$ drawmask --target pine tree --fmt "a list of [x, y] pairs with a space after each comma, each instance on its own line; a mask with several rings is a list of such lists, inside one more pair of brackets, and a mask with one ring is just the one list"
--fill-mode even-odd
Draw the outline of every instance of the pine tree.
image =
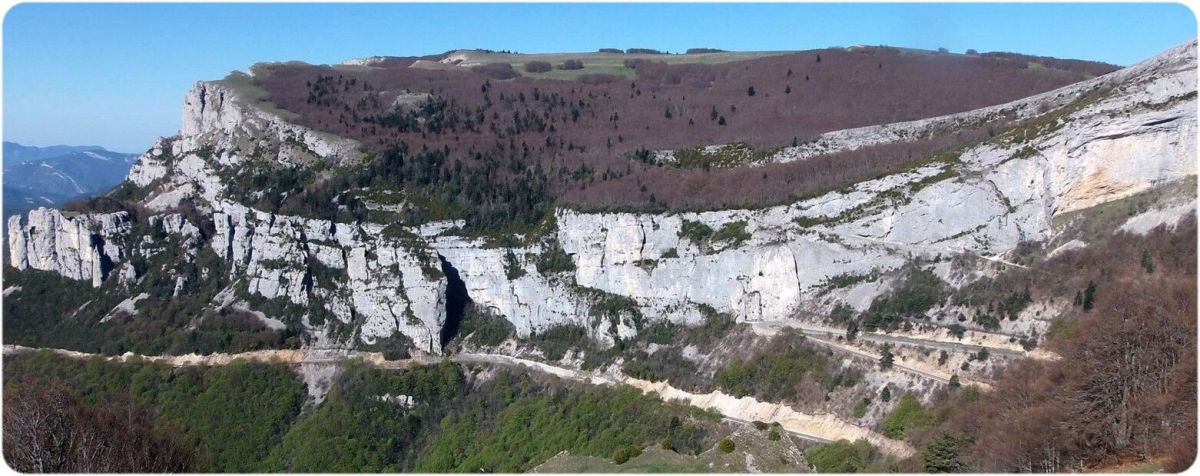
[[1096, 284], [1092, 281], [1089, 281], [1088, 285], [1084, 292], [1082, 300], [1083, 311], [1089, 311], [1093, 308], [1094, 304], [1095, 295], [1097, 288]]
[[890, 350], [890, 344], [885, 344], [882, 349], [881, 356], [879, 363], [880, 368], [886, 370], [892, 368], [894, 361], [894, 357]]
[[959, 458], [960, 451], [962, 444], [962, 438], [953, 434], [943, 434], [931, 440], [922, 453], [922, 457], [925, 471], [929, 473], [948, 473], [961, 472], [967, 469], [965, 464]]

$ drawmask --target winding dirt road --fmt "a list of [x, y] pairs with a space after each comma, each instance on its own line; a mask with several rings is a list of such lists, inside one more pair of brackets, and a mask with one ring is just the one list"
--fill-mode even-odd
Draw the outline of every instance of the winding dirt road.
[[[876, 432], [847, 422], [832, 414], [810, 414], [799, 412], [784, 404], [765, 402], [749, 397], [736, 397], [717, 391], [705, 394], [692, 393], [673, 387], [666, 382], [651, 382], [633, 378], [616, 373], [602, 373], [576, 370], [500, 354], [461, 353], [449, 356], [450, 360], [459, 363], [490, 364], [524, 368], [569, 380], [598, 385], [627, 385], [657, 396], [665, 401], [681, 401], [694, 407], [715, 411], [728, 419], [744, 422], [760, 421], [768, 423], [779, 423], [783, 429], [800, 437], [817, 441], [825, 441], [865, 439], [883, 451], [901, 457], [909, 457], [916, 451], [905, 442], [887, 438]], [[352, 360], [360, 360], [378, 368], [397, 369], [436, 364], [444, 358], [425, 354], [402, 360], [386, 360], [381, 353], [335, 349], [269, 350], [232, 354], [217, 353], [206, 355], [198, 354], [146, 356], [129, 353], [119, 356], [105, 356], [60, 349], [39, 349], [5, 344], [2, 354], [9, 355], [44, 350], [68, 357], [81, 359], [98, 357], [121, 362], [136, 360], [159, 362], [176, 367], [226, 365], [237, 360], [280, 363], [305, 366], [336, 365]]]

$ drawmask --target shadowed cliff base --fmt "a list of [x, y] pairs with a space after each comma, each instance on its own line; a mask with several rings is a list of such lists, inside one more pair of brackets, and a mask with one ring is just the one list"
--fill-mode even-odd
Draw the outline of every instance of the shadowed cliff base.
[[446, 319], [440, 334], [440, 345], [444, 350], [448, 343], [457, 336], [466, 307], [471, 301], [464, 283], [461, 279], [458, 270], [442, 256], [438, 255], [441, 264], [441, 268], [447, 279], [446, 300]]

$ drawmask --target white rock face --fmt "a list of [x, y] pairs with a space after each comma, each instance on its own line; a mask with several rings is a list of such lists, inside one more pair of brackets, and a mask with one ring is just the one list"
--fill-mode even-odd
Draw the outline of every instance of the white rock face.
[[537, 252], [537, 249], [517, 249], [513, 251], [525, 274], [513, 280], [508, 279], [505, 268], [506, 249], [484, 247], [480, 243], [457, 237], [438, 238], [433, 245], [439, 253], [458, 270], [470, 297], [476, 305], [506, 318], [512, 322], [518, 334], [524, 336], [559, 325], [578, 325], [593, 331], [592, 337], [602, 341], [611, 340], [606, 333], [590, 324], [589, 308], [585, 300], [571, 292], [567, 285], [540, 275], [533, 264], [524, 259], [525, 252]]
[[108, 241], [127, 232], [130, 227], [128, 215], [124, 212], [67, 217], [55, 209], [39, 208], [29, 212], [27, 222], [22, 225], [20, 216], [10, 217], [8, 223], [10, 265], [18, 269], [30, 268], [55, 272], [71, 279], [92, 281], [93, 286], [98, 287], [115, 264], [121, 262], [124, 257], [119, 247]]
[[[1196, 47], [1194, 42], [1122, 71], [1005, 105], [921, 121], [831, 132], [814, 143], [787, 150], [775, 160], [799, 160], [821, 153], [918, 138], [933, 131], [1007, 113], [1022, 119], [1073, 102], [1085, 92], [1105, 90], [1101, 98], [1057, 118], [1044, 132], [1013, 141], [1002, 138], [966, 149], [954, 163], [934, 163], [792, 204], [761, 209], [669, 214], [558, 212], [554, 237], [575, 264], [575, 271], [544, 277], [533, 264], [542, 247], [490, 248], [478, 241], [448, 234], [453, 223], [436, 223], [406, 230], [403, 237], [386, 237], [381, 225], [340, 223], [267, 213], [232, 201], [221, 178], [263, 155], [291, 167], [317, 160], [346, 164], [358, 161], [357, 143], [302, 128], [244, 99], [244, 92], [223, 82], [200, 83], [187, 94], [180, 136], [158, 141], [131, 170], [128, 182], [151, 190], [142, 204], [161, 213], [152, 221], [169, 234], [199, 241], [199, 229], [171, 210], [188, 198], [216, 221], [210, 248], [231, 265], [232, 279], [248, 295], [326, 309], [368, 345], [399, 333], [409, 337], [421, 351], [440, 353], [439, 335], [446, 316], [446, 279], [440, 272], [439, 254], [458, 270], [474, 303], [511, 321], [521, 336], [561, 325], [580, 325], [601, 342], [638, 332], [624, 317], [613, 328], [591, 313], [592, 289], [634, 300], [644, 317], [691, 324], [701, 319], [700, 305], [731, 313], [744, 322], [804, 319], [840, 301], [862, 310], [891, 284], [887, 279], [870, 279], [840, 290], [830, 287], [831, 279], [887, 273], [914, 259], [967, 253], [998, 261], [1021, 242], [1053, 238], [1052, 218], [1196, 175]], [[128, 233], [130, 226], [124, 214], [65, 217], [59, 211], [39, 209], [22, 225], [17, 217], [9, 220], [10, 263], [18, 269], [37, 268], [100, 284], [110, 267], [124, 258], [110, 238]], [[704, 224], [716, 233], [725, 228], [735, 240], [694, 242], [682, 232], [685, 221]], [[1125, 227], [1135, 232], [1194, 211], [1194, 201], [1185, 207], [1130, 221]], [[524, 275], [509, 280], [506, 255], [511, 251]], [[304, 316], [314, 335], [324, 336], [329, 328]], [[336, 344], [322, 336], [316, 345]], [[122, 280], [137, 279], [121, 270]]]
[[[420, 350], [440, 354], [439, 333], [445, 317], [445, 284], [441, 279], [426, 277], [422, 267], [437, 269], [436, 256], [422, 259], [397, 241], [383, 237], [378, 226], [366, 229], [353, 225], [270, 214], [230, 202], [218, 202], [219, 211], [214, 214], [216, 229], [211, 245], [217, 255], [232, 263], [232, 278], [245, 280], [248, 293], [268, 299], [282, 298], [294, 304], [323, 306], [346, 324], [351, 324], [356, 315], [362, 319], [358, 337], [367, 345], [398, 332], [410, 338]], [[335, 270], [321, 274], [312, 271], [315, 266]]]
[[244, 97], [228, 84], [221, 82], [198, 82], [188, 93], [184, 100], [180, 133], [181, 140], [176, 143], [176, 155], [198, 151], [207, 146], [219, 150], [235, 150], [239, 144], [235, 141], [244, 138], [273, 139], [280, 142], [298, 143], [320, 158], [341, 163], [352, 163], [362, 157], [358, 150], [359, 144], [355, 141], [312, 130], [286, 121], [282, 118], [261, 108], [247, 105]]
[[[668, 216], [633, 214], [582, 214], [570, 211], [560, 211], [558, 240], [576, 263], [575, 279], [580, 285], [630, 297], [642, 304], [648, 316], [671, 318], [696, 304], [704, 304], [747, 320], [780, 319], [795, 311], [804, 294], [831, 276], [862, 270], [869, 271], [872, 266], [898, 267], [904, 262], [875, 249], [848, 247], [804, 232], [795, 224], [788, 224], [788, 212], [795, 213], [795, 208], [781, 207], [760, 211], [745, 210]], [[717, 230], [729, 223], [745, 222], [751, 238], [740, 246], [707, 254], [696, 244], [679, 235], [683, 220], [699, 222]], [[640, 265], [645, 259], [657, 262], [652, 266]]]
[[1196, 215], [1196, 200], [1194, 199], [1187, 203], [1151, 210], [1130, 218], [1121, 226], [1119, 230], [1137, 234], [1145, 234], [1156, 227], [1164, 225], [1168, 228], [1173, 228], [1183, 217]]
[[164, 154], [164, 151], [169, 152], [170, 147], [170, 143], [164, 139], [158, 139], [151, 148], [137, 159], [126, 178], [126, 180], [140, 187], [145, 187], [167, 175], [168, 171], [168, 166], [158, 159]]

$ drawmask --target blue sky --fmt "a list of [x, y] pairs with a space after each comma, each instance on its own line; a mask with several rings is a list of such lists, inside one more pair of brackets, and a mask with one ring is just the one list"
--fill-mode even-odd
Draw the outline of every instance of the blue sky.
[[34, 145], [95, 144], [122, 151], [141, 152], [155, 139], [176, 133], [183, 94], [197, 80], [218, 78], [259, 61], [300, 60], [312, 63], [336, 63], [348, 58], [375, 55], [423, 55], [461, 48], [485, 48], [526, 52], [593, 51], [601, 47], [646, 47], [679, 52], [690, 47], [712, 47], [733, 50], [787, 50], [874, 43], [930, 49], [1001, 51], [1098, 60], [1128, 65], [1196, 36], [1196, 18], [1186, 6], [1174, 4], [517, 4], [20, 4], [8, 11], [3, 23], [3, 139]]

